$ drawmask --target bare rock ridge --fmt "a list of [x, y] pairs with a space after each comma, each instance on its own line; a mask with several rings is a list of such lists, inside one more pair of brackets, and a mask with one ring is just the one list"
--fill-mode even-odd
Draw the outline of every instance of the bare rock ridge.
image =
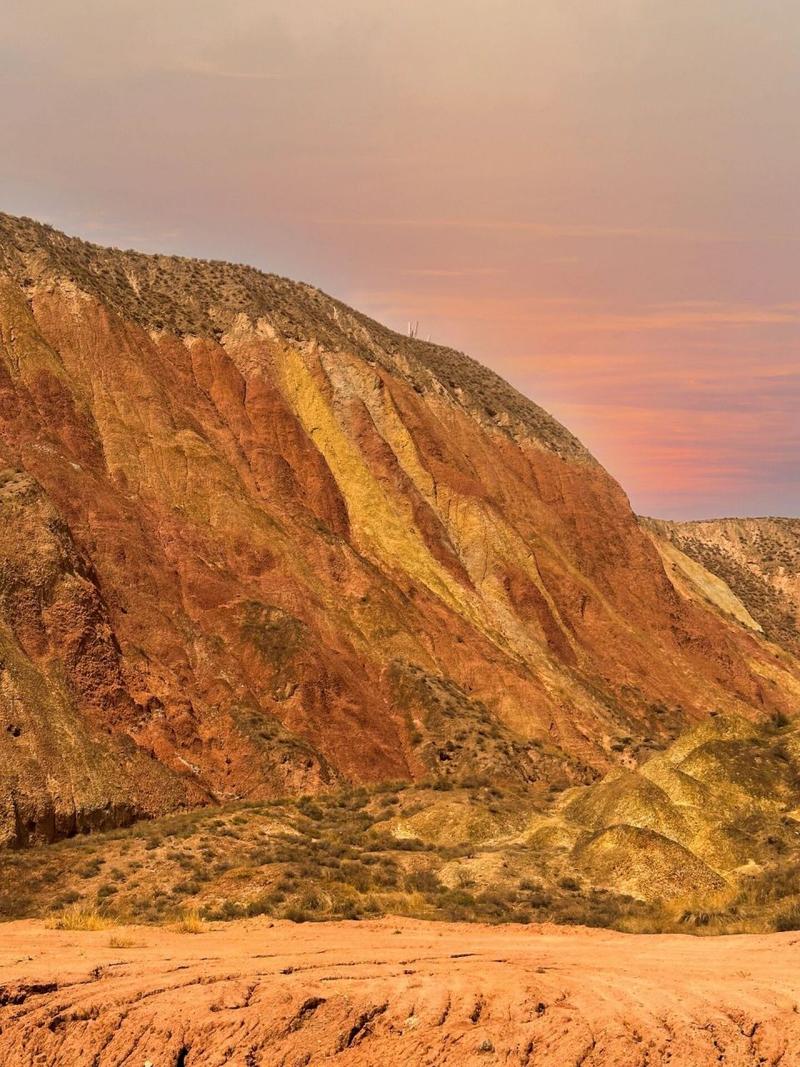
[[532, 786], [590, 781], [617, 763], [634, 764], [712, 709], [758, 719], [795, 710], [800, 692], [800, 669], [792, 652], [666, 574], [662, 536], [641, 529], [621, 489], [566, 429], [496, 376], [462, 354], [396, 334], [312, 288], [246, 267], [98, 248], [28, 220], [0, 215], [0, 842], [25, 844], [209, 801], [329, 790], [339, 783], [491, 773]]

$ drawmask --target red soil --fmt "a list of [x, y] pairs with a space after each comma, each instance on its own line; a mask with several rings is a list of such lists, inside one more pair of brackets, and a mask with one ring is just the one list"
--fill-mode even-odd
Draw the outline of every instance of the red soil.
[[[48, 930], [38, 923], [20, 922], [5, 925], [0, 946], [0, 1063], [12, 1067], [67, 1065], [71, 1067], [194, 1067], [298, 1067], [305, 1064], [370, 1065], [542, 1065], [703, 1067], [707, 1065], [800, 1064], [800, 955], [797, 934], [709, 938], [627, 935], [584, 929], [429, 924], [402, 920], [296, 926], [263, 919], [219, 926], [195, 936], [146, 927], [87, 933]], [[110, 947], [111, 938], [135, 942], [133, 947]]]

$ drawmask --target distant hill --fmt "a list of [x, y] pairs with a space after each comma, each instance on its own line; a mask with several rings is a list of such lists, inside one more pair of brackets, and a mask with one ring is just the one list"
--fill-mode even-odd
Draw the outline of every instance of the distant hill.
[[788, 648], [796, 654], [800, 653], [800, 518], [738, 518], [688, 522], [648, 521], [653, 529], [688, 556], [724, 581], [737, 596], [767, 637]]

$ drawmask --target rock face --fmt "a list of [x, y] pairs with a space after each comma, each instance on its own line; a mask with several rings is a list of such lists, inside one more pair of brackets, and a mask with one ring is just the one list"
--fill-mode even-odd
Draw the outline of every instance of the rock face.
[[572, 435], [491, 372], [457, 352], [396, 335], [309, 286], [233, 265], [101, 249], [30, 221], [0, 217], [0, 839], [20, 844], [209, 800], [326, 790], [338, 783], [496, 769], [508, 779], [588, 781], [618, 760], [619, 744], [665, 741], [712, 708], [753, 717], [791, 711], [798, 664], [713, 605], [678, 592], [621, 490]]
[[795, 933], [746, 937], [639, 936], [576, 928], [427, 924], [396, 919], [354, 924], [229, 923], [195, 936], [141, 928], [93, 933], [58, 932], [27, 922], [7, 925], [0, 952], [0, 1059], [17, 1067], [56, 1063], [80, 1067], [144, 1064], [192, 1067], [260, 1067], [302, 1064], [372, 1067], [396, 1062], [413, 1067], [481, 1067], [492, 1064], [558, 1067], [650, 1064], [654, 1067], [757, 1067], [764, 1064], [800, 1065], [800, 980]]

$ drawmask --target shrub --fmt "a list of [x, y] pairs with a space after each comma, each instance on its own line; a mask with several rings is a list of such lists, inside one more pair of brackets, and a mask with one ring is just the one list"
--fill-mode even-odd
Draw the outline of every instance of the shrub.
[[406, 875], [405, 881], [406, 889], [411, 892], [433, 893], [441, 890], [442, 886], [436, 873], [432, 870], [424, 869], [423, 870], [413, 871]]
[[73, 890], [68, 890], [62, 894], [58, 901], [58, 907], [63, 908], [69, 905], [77, 903], [81, 898], [81, 894]]
[[800, 904], [795, 903], [788, 908], [778, 913], [775, 919], [775, 930], [780, 932], [800, 930]]
[[137, 942], [135, 939], [125, 935], [119, 934], [114, 934], [109, 938], [108, 947], [118, 949], [123, 949], [140, 947], [141, 943]]

